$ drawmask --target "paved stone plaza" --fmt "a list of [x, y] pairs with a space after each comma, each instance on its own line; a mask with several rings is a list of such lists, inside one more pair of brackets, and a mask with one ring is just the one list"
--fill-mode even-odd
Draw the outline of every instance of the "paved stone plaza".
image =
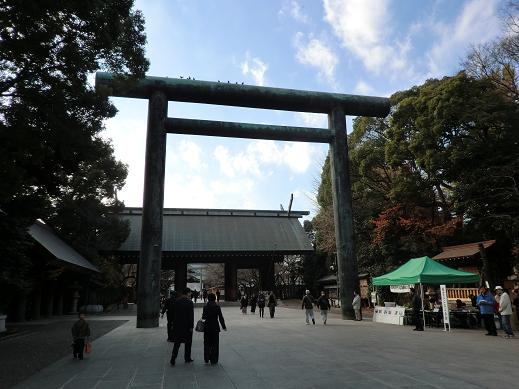
[[[224, 307], [223, 311], [229, 331], [220, 333], [220, 364], [215, 366], [203, 364], [202, 334], [195, 333], [193, 343], [194, 364], [183, 364], [183, 346], [175, 367], [169, 365], [172, 344], [166, 342], [165, 319], [161, 319], [161, 327], [157, 329], [135, 329], [135, 317], [129, 317], [130, 321], [93, 342], [94, 352], [83, 361], [73, 360], [71, 356], [61, 359], [20, 384], [15, 388], [71, 388], [75, 389], [88, 388], [180, 388], [298, 388], [454, 388], [458, 389], [481, 388], [514, 388], [519, 384], [519, 340], [484, 336], [484, 330], [456, 330], [449, 334], [437, 329], [414, 333], [411, 328], [367, 322], [344, 321], [332, 314], [327, 326], [323, 326], [316, 311], [317, 326], [305, 326], [303, 310], [278, 308], [275, 319], [261, 319], [256, 315], [242, 315], [237, 307]], [[195, 309], [195, 321], [201, 316], [201, 309]]]

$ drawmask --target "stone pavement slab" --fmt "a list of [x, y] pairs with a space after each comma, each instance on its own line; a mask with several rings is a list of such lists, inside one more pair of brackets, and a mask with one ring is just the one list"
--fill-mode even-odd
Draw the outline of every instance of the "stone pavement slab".
[[[478, 388], [517, 387], [519, 380], [517, 361], [519, 357], [519, 340], [485, 336], [481, 330], [457, 330], [447, 333], [437, 329], [415, 332], [408, 327], [366, 322], [344, 321], [335, 316], [329, 317], [328, 325], [305, 325], [303, 310], [278, 308], [274, 320], [267, 317], [261, 319], [256, 315], [242, 315], [237, 307], [224, 307], [223, 311], [229, 331], [220, 333], [220, 364], [214, 366], [203, 364], [203, 339], [200, 333], [194, 333], [192, 353], [195, 363], [183, 364], [183, 346], [175, 367], [169, 365], [172, 344], [166, 342], [165, 320], [161, 320], [161, 327], [153, 329], [135, 329], [135, 318], [95, 341], [93, 353], [82, 362], [65, 357], [15, 387], [44, 389], [57, 388], [191, 388], [195, 389], [244, 388], [415, 388]], [[201, 317], [201, 309], [196, 308], [195, 319]]]
[[[0, 389], [10, 387], [35, 373], [45, 367], [71, 353], [71, 343], [72, 339], [70, 330], [73, 324], [77, 319], [76, 315], [58, 317], [53, 320], [47, 319], [34, 322], [18, 323], [9, 326], [17, 330], [11, 335], [0, 339]], [[90, 324], [93, 339], [100, 337], [115, 328], [127, 322], [119, 317], [115, 320], [96, 317]]]

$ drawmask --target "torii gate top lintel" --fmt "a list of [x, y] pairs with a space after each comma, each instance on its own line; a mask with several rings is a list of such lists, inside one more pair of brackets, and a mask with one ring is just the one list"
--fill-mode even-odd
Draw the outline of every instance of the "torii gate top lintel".
[[147, 76], [142, 79], [134, 81], [125, 81], [119, 80], [109, 73], [96, 72], [96, 87], [98, 91], [106, 90], [110, 96], [148, 99], [157, 91], [162, 91], [168, 100], [173, 101], [187, 102], [280, 110], [329, 114], [333, 109], [342, 108], [345, 115], [383, 117], [389, 113], [390, 103], [388, 98], [289, 89], [255, 86], [249, 85], [160, 77]]

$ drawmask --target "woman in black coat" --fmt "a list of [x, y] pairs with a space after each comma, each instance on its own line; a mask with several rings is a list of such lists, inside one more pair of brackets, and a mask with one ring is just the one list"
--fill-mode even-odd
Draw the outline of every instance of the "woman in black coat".
[[258, 301], [257, 302], [259, 310], [259, 314], [260, 318], [264, 317], [264, 310], [266, 303], [265, 299], [265, 295], [262, 293], [260, 293], [258, 297]]
[[270, 317], [273, 318], [274, 318], [275, 310], [276, 304], [277, 306], [276, 298], [273, 292], [271, 292], [269, 296], [268, 303], [268, 305], [270, 313]]
[[173, 312], [172, 321], [173, 325], [172, 330], [172, 339], [174, 343], [171, 360], [170, 361], [171, 365], [175, 365], [175, 360], [178, 354], [181, 343], [184, 343], [185, 347], [184, 352], [184, 358], [186, 363], [194, 362], [191, 358], [191, 351], [194, 322], [194, 305], [190, 297], [190, 288], [185, 288], [181, 296], [177, 299], [173, 305]]
[[208, 296], [208, 302], [204, 307], [202, 317], [205, 321], [204, 332], [204, 357], [205, 363], [209, 363], [214, 364], [218, 363], [219, 353], [219, 337], [220, 327], [218, 321], [219, 321], [224, 331], [227, 330], [220, 306], [216, 302], [216, 298], [215, 294], [211, 293]]

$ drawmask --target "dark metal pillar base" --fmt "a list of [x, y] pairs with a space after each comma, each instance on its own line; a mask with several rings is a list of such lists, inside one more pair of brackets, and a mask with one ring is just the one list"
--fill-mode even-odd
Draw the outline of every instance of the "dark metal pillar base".
[[349, 163], [347, 142], [346, 119], [344, 110], [336, 107], [329, 115], [329, 127], [335, 136], [330, 144], [330, 156], [332, 187], [332, 192], [334, 211], [338, 274], [339, 295], [343, 319], [355, 319], [354, 311], [352, 306], [353, 292], [358, 289], [358, 272], [354, 246], [354, 236], [352, 206], [351, 188], [349, 172]]

